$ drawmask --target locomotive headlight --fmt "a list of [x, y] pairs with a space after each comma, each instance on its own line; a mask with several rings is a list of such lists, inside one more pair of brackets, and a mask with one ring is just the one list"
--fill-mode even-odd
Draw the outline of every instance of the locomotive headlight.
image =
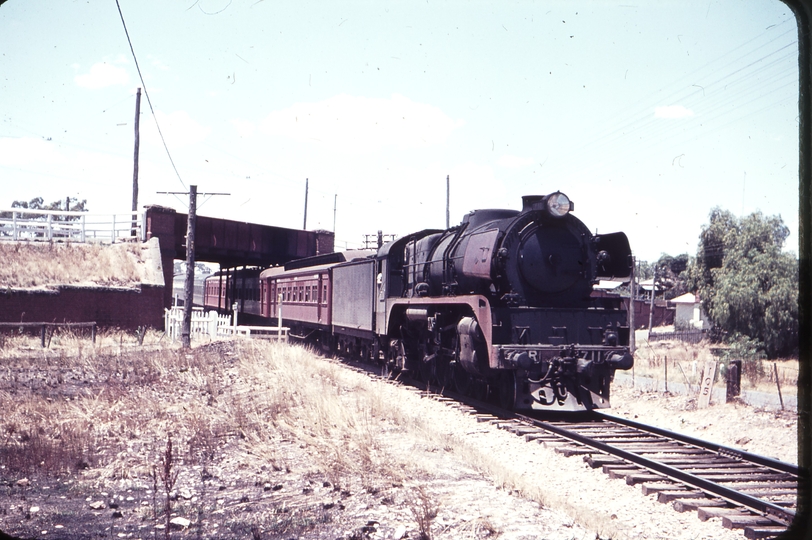
[[549, 212], [552, 216], [558, 217], [562, 217], [574, 209], [574, 205], [573, 204], [566, 195], [560, 192], [555, 192], [547, 197], [546, 205]]

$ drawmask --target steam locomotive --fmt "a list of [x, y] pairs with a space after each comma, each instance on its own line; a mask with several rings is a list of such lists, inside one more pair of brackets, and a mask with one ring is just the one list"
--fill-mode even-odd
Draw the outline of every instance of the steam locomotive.
[[409, 372], [428, 382], [456, 388], [460, 392], [480, 398], [496, 397], [502, 406], [515, 410], [549, 409], [573, 411], [609, 407], [610, 383], [616, 370], [632, 368], [626, 311], [620, 298], [592, 297], [592, 287], [602, 278], [629, 278], [632, 267], [631, 250], [624, 232], [595, 235], [573, 214], [574, 204], [560, 191], [547, 196], [524, 196], [522, 210], [479, 210], [468, 213], [459, 225], [446, 230], [424, 230], [397, 239], [372, 252], [344, 252], [313, 257], [266, 270], [260, 274], [260, 316], [274, 325], [280, 316], [293, 335], [319, 343], [325, 350], [378, 361], [392, 370]]

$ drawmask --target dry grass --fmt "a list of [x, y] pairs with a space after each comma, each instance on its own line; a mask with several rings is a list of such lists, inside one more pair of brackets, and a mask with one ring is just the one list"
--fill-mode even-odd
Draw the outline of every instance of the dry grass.
[[95, 244], [6, 242], [0, 242], [0, 258], [4, 263], [0, 268], [0, 288], [33, 288], [52, 287], [56, 285], [132, 286], [141, 281], [143, 272], [141, 268], [141, 248], [135, 244], [117, 244], [104, 246]]
[[[720, 369], [717, 369], [715, 384], [725, 384], [726, 362], [722, 361], [711, 352], [711, 345], [705, 341], [695, 345], [677, 341], [663, 341], [649, 342], [638, 337], [634, 369], [635, 376], [649, 377], [664, 381], [667, 361], [668, 380], [680, 383], [688, 383], [696, 388], [700, 384], [705, 362], [712, 360], [719, 362]], [[773, 394], [777, 393], [773, 363], [775, 362], [782, 393], [797, 395], [799, 367], [797, 358], [774, 361], [758, 360], [745, 360], [742, 369], [742, 389], [754, 390]]]
[[[387, 515], [409, 526], [408, 538], [499, 538], [508, 506], [480, 515], [472, 505], [485, 478], [502, 489], [498, 493], [514, 493], [534, 507], [554, 506], [569, 514], [573, 523], [562, 525], [577, 538], [580, 525], [612, 535], [614, 522], [560, 493], [561, 486], [549, 485], [556, 475], [545, 462], [532, 463], [532, 472], [517, 467], [483, 440], [494, 437], [451, 410], [392, 385], [381, 384], [315, 355], [305, 348], [249, 341], [217, 342], [187, 352], [160, 342], [159, 336], [147, 335], [144, 348], [134, 344], [135, 336], [105, 333], [95, 347], [80, 338], [74, 346], [45, 351], [18, 343], [18, 355], [7, 354], [0, 365], [0, 477], [11, 487], [21, 478], [55, 477], [74, 492], [85, 514], [87, 493], [132, 492], [136, 499], [129, 523], [163, 526], [159, 536], [166, 532], [167, 511], [192, 519], [198, 538], [266, 538], [317, 537], [319, 530], [331, 532], [330, 538], [372, 538], [378, 525], [364, 517], [366, 508], [385, 504]], [[471, 508], [469, 520], [456, 517]], [[505, 503], [513, 508], [518, 498]]]
[[[377, 440], [381, 428], [399, 431], [413, 430], [419, 434], [429, 429], [419, 417], [408, 415], [388, 393], [394, 390], [319, 358], [303, 348], [252, 342], [218, 343], [188, 353], [178, 349], [130, 350], [122, 345], [125, 337], [102, 336], [96, 347], [86, 346], [67, 355], [64, 351], [39, 351], [23, 358], [9, 354], [3, 364], [6, 387], [0, 393], [0, 473], [13, 479], [43, 474], [58, 477], [80, 477], [86, 486], [100, 490], [114, 482], [119, 488], [159, 490], [162, 494], [148, 514], [159, 522], [167, 517], [169, 492], [184, 486], [205, 492], [210, 471], [221, 468], [224, 451], [247, 468], [258, 471], [270, 463], [274, 471], [290, 468], [280, 447], [293, 440], [313, 457], [305, 474], [323, 477], [337, 491], [362, 489], [372, 494], [398, 486], [410, 490], [425, 474], [410, 456], [395, 456]], [[284, 511], [285, 530], [318, 522], [323, 509], [300, 507], [294, 512]], [[421, 491], [420, 530], [430, 539], [430, 491]], [[213, 509], [200, 504], [194, 509], [179, 505], [171, 511], [204, 515]], [[66, 392], [64, 380], [82, 381]], [[174, 448], [171, 460], [167, 447], [170, 436]]]

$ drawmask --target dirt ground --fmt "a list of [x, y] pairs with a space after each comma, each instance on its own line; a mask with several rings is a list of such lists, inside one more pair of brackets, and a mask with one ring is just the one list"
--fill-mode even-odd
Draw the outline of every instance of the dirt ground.
[[[680, 514], [622, 482], [587, 467], [581, 457], [565, 458], [542, 445], [527, 442], [444, 403], [421, 397], [412, 389], [374, 381], [298, 350], [292, 364], [284, 364], [285, 348], [256, 351], [234, 343], [219, 343], [185, 355], [178, 351], [162, 352], [166, 361], [123, 353], [74, 358], [62, 352], [58, 358], [2, 358], [0, 373], [0, 406], [6, 413], [0, 423], [0, 530], [14, 538], [157, 538], [344, 539], [457, 538], [550, 539], [744, 538], [741, 532], [725, 530], [717, 518], [702, 523], [693, 513]], [[613, 413], [787, 461], [796, 462], [796, 417], [737, 404], [715, 405], [698, 411], [690, 398], [615, 387]], [[284, 365], [308, 366], [305, 380], [283, 378]], [[305, 387], [324, 379], [328, 384], [311, 395]], [[280, 394], [276, 401], [263, 401], [265, 394]], [[78, 432], [95, 434], [89, 438], [72, 437]], [[332, 391], [341, 401], [326, 401]], [[56, 424], [62, 439], [51, 436]]]

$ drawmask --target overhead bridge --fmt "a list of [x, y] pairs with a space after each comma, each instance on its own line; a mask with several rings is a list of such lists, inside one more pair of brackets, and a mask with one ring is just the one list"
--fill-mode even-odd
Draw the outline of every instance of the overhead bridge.
[[[195, 231], [195, 260], [214, 263], [230, 268], [241, 266], [271, 266], [310, 256], [334, 252], [334, 233], [329, 231], [305, 231], [209, 217], [197, 215]], [[146, 239], [159, 238], [165, 284], [164, 300], [167, 307], [171, 306], [174, 259], [186, 259], [186, 238], [188, 215], [167, 207], [151, 206], [146, 209], [143, 225]]]

